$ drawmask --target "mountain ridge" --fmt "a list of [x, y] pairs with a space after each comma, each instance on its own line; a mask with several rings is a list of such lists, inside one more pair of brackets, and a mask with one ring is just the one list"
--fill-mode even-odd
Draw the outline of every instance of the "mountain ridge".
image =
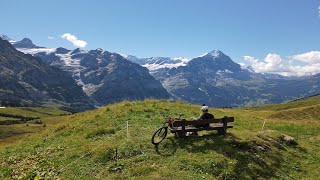
[[320, 92], [319, 88], [320, 84], [318, 75], [306, 77], [287, 78], [279, 75], [275, 76], [261, 74], [252, 72], [251, 70], [236, 63], [228, 56], [219, 50], [215, 50], [201, 56], [191, 59], [186, 65], [175, 68], [167, 68], [159, 69], [155, 72], [153, 74], [174, 97], [191, 102], [199, 104], [206, 104], [217, 107], [233, 107], [257, 105], [272, 103], [278, 103], [305, 96], [316, 94]]
[[0, 65], [1, 71], [0, 75], [1, 91], [0, 99], [3, 101], [10, 101], [17, 102], [17, 104], [24, 105], [41, 106], [45, 103], [57, 103], [62, 105], [62, 108], [80, 111], [93, 108], [93, 107], [89, 99], [75, 83], [71, 77], [64, 72], [56, 68], [48, 66], [39, 59], [16, 50], [9, 42], [0, 38]]
[[[138, 58], [131, 55], [127, 56], [109, 52], [101, 49], [91, 50], [87, 51], [78, 49], [73, 50], [69, 50], [62, 48], [49, 49], [45, 48], [20, 48], [20, 50], [26, 53], [30, 53], [40, 58], [49, 65], [62, 69], [70, 73], [77, 82], [89, 96], [93, 95], [95, 99], [99, 99], [99, 95], [94, 95], [96, 91], [101, 96], [102, 92], [97, 91], [103, 84], [103, 78], [110, 72], [102, 69], [107, 67], [108, 61], [112, 60], [111, 56], [115, 56], [120, 60], [124, 58], [149, 69], [151, 75], [169, 92], [172, 97], [194, 103], [203, 104], [219, 107], [233, 107], [259, 105], [269, 103], [278, 103], [294, 99], [319, 93], [318, 89], [320, 76], [315, 75], [306, 77], [286, 77], [279, 75], [255, 73], [250, 67], [246, 67], [234, 62], [231, 58], [219, 50], [213, 50], [205, 54], [191, 59], [181, 58], [156, 57], [146, 58]], [[104, 51], [108, 55], [104, 57]], [[301, 85], [304, 88], [296, 88]], [[101, 61], [103, 58], [107, 61]]]
[[44, 62], [52, 66], [68, 72], [72, 76], [87, 95], [92, 98], [97, 106], [101, 106], [110, 103], [118, 102], [124, 100], [141, 100], [147, 98], [165, 99], [170, 98], [170, 96], [160, 83], [151, 76], [146, 68], [141, 66], [126, 59], [118, 53], [111, 53], [100, 48], [88, 51], [79, 49], [70, 50], [60, 47], [52, 49], [42, 48], [19, 48], [19, 50], [33, 55], [40, 58]]

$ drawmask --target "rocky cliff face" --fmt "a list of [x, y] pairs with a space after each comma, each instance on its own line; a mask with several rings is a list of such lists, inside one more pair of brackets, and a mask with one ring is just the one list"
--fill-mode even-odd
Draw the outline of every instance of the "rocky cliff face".
[[148, 69], [129, 61], [117, 53], [112, 53], [98, 49], [96, 50], [91, 50], [81, 59], [80, 64], [83, 68], [80, 72], [80, 76], [79, 78], [83, 85], [85, 91], [100, 104], [106, 104], [116, 102], [123, 100], [141, 100], [147, 98], [156, 98], [165, 99], [170, 97], [166, 90], [162, 86], [160, 82], [156, 81], [154, 77], [149, 74]]
[[64, 72], [57, 68], [51, 67], [44, 63], [39, 59], [16, 50], [8, 41], [2, 40], [0, 37], [0, 101], [4, 101], [15, 102], [21, 105], [34, 105], [38, 106], [53, 105], [59, 106], [62, 108], [75, 111], [79, 111], [92, 108], [94, 108], [86, 94], [85, 94], [68, 73]]

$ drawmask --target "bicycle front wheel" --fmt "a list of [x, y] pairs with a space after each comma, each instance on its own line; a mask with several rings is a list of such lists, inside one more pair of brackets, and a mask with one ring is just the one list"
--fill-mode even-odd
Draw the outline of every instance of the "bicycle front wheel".
[[163, 141], [167, 135], [168, 131], [168, 127], [162, 127], [158, 129], [153, 135], [151, 140], [152, 142], [152, 144], [156, 145]]

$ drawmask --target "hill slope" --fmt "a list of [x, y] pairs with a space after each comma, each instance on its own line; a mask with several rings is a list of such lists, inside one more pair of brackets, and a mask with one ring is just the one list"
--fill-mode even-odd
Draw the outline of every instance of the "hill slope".
[[314, 106], [320, 105], [320, 95], [316, 95], [314, 96], [313, 96], [305, 98], [295, 100], [287, 103], [279, 104], [263, 105], [265, 106], [254, 107], [251, 109], [260, 110], [287, 110], [296, 108], [300, 108]]
[[[100, 109], [72, 115], [60, 117], [58, 124], [45, 127], [48, 128], [37, 136], [31, 136], [24, 142], [0, 150], [0, 178], [11, 177], [18, 178], [49, 177], [68, 179], [126, 179], [134, 177], [138, 179], [253, 179], [287, 178], [292, 179], [308, 178], [313, 179], [319, 177], [319, 163], [320, 121], [311, 120], [299, 121], [269, 119], [265, 126], [265, 131], [260, 131], [264, 118], [275, 112], [274, 110], [236, 109], [213, 109], [209, 110], [217, 117], [230, 116], [235, 116], [234, 128], [230, 130], [228, 136], [217, 136], [215, 132], [201, 132], [199, 137], [189, 137], [182, 139], [175, 139], [171, 133], [159, 146], [153, 146], [150, 142], [151, 135], [163, 122], [160, 112], [174, 115], [178, 113], [184, 113], [186, 118], [199, 116], [199, 107], [194, 105], [180, 102], [158, 101], [148, 100], [141, 102], [123, 102], [118, 104], [110, 105]], [[280, 137], [282, 133], [293, 136], [298, 142], [298, 146], [289, 146], [282, 142]], [[127, 133], [126, 127], [127, 121], [129, 125]]]
[[320, 95], [316, 95], [311, 97], [299, 99], [288, 103], [280, 104], [267, 105], [259, 107], [258, 107], [251, 108], [258, 111], [270, 111], [270, 115], [266, 118], [276, 119], [283, 120], [320, 120]]

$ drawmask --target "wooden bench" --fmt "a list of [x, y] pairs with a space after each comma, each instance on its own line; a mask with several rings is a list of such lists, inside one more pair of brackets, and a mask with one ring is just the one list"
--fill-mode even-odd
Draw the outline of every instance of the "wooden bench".
[[[219, 134], [226, 134], [227, 129], [229, 128], [233, 128], [233, 126], [232, 125], [228, 125], [229, 122], [234, 122], [234, 117], [229, 117], [225, 116], [225, 117], [218, 119], [209, 119], [197, 120], [193, 120], [189, 121], [184, 119], [180, 120], [175, 120], [169, 128], [171, 132], [178, 136], [178, 137], [185, 136], [187, 132], [196, 132], [206, 130], [217, 130]], [[203, 127], [200, 126], [208, 125], [209, 123], [209, 126]]]

